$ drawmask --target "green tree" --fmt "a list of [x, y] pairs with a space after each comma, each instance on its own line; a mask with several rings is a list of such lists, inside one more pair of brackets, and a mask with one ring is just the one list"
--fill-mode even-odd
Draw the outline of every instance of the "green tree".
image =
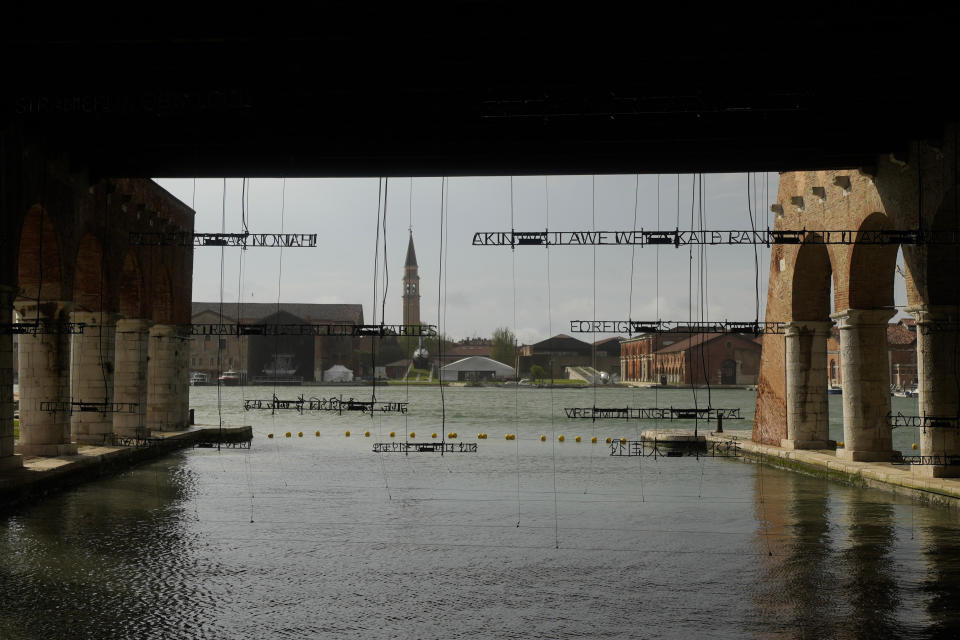
[[546, 372], [542, 366], [535, 364], [530, 367], [530, 376], [536, 383], [540, 384], [545, 378]]
[[491, 358], [499, 362], [515, 367], [517, 350], [515, 336], [509, 328], [501, 327], [494, 330], [492, 337], [492, 343]]

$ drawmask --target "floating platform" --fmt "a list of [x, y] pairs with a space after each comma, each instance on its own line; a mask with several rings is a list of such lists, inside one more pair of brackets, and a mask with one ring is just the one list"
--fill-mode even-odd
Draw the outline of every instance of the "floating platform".
[[610, 443], [611, 456], [674, 457], [741, 457], [740, 443], [736, 440], [710, 440], [704, 435], [688, 430], [671, 429], [669, 430], [644, 430], [639, 440], [615, 440]]
[[379, 442], [373, 444], [373, 452], [380, 453], [477, 453], [477, 443], [457, 442], [425, 442], [421, 443], [409, 442]]

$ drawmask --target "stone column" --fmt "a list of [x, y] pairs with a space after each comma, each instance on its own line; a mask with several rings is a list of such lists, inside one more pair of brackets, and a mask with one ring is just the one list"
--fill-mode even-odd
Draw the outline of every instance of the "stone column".
[[875, 309], [865, 310], [849, 309], [830, 316], [836, 321], [840, 334], [840, 350], [843, 385], [842, 392], [844, 415], [844, 448], [837, 451], [837, 458], [853, 461], [889, 461], [893, 455], [891, 427], [888, 422], [888, 415], [891, 409], [887, 337], [887, 322], [896, 312], [888, 309]]
[[[71, 356], [71, 397], [74, 402], [113, 403], [115, 333], [117, 314], [109, 312], [72, 312], [70, 321], [86, 325], [82, 333], [72, 335]], [[82, 444], [103, 444], [113, 431], [113, 411], [109, 409], [102, 411], [74, 411], [71, 416], [71, 433], [73, 441]]]
[[827, 342], [832, 322], [794, 321], [785, 324], [786, 352], [786, 402], [787, 438], [781, 441], [781, 447], [789, 449], [833, 449], [837, 443], [829, 439], [829, 424], [826, 356]]
[[153, 431], [178, 431], [186, 429], [188, 425], [187, 407], [189, 400], [189, 340], [177, 326], [165, 324], [157, 324], [149, 329], [147, 400], [147, 428]]
[[[69, 384], [70, 362], [70, 335], [66, 329], [72, 302], [52, 301], [39, 303], [39, 320], [52, 329], [50, 333], [24, 334], [19, 337], [20, 442], [20, 454], [32, 456], [76, 455], [78, 446], [70, 442], [70, 393]], [[15, 304], [23, 322], [31, 322], [38, 317], [38, 306], [35, 300]], [[41, 410], [41, 403], [55, 403], [50, 411], [48, 406]]]
[[117, 412], [113, 416], [113, 430], [115, 434], [128, 437], [145, 437], [149, 435], [147, 427], [149, 328], [153, 323], [148, 319], [119, 319], [116, 324], [116, 336], [114, 378], [114, 403], [136, 403], [136, 413]]
[[[13, 334], [9, 331], [0, 331], [0, 471], [22, 467], [22, 456], [14, 454], [14, 407], [13, 384]], [[12, 323], [13, 302], [16, 292], [14, 287], [0, 286], [0, 324], [7, 324]]]
[[[918, 416], [950, 417], [955, 425], [960, 414], [960, 395], [958, 375], [958, 358], [957, 307], [920, 305], [905, 309], [916, 318], [917, 336]], [[955, 427], [928, 427], [920, 429], [920, 455], [960, 455], [960, 431]], [[960, 477], [960, 468], [955, 466], [921, 465], [913, 468], [915, 473], [935, 477]]]

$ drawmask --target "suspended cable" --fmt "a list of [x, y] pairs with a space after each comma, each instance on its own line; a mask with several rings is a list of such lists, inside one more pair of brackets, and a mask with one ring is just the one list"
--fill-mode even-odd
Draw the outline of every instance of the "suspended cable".
[[[437, 361], [439, 365], [443, 364], [443, 330], [441, 301], [444, 272], [443, 266], [446, 247], [444, 241], [445, 219], [445, 211], [444, 207], [447, 184], [447, 177], [441, 177], [440, 212], [440, 246], [438, 268], [438, 297], [437, 312], [438, 324], [437, 349], [438, 357]], [[446, 435], [445, 416], [445, 396], [442, 375], [442, 365], [438, 367], [438, 377], [441, 401], [441, 442], [445, 443]]]
[[[513, 339], [515, 374], [519, 380], [519, 352], [517, 348], [518, 316], [517, 295], [516, 258], [515, 247], [511, 247], [512, 283], [513, 325]], [[521, 487], [519, 447], [520, 438], [516, 437], [519, 431], [519, 383], [514, 390], [514, 426], [516, 450], [516, 472], [517, 486], [516, 490], [517, 510], [517, 527], [520, 527], [521, 515]], [[509, 184], [509, 203], [511, 230], [515, 229], [514, 195], [514, 178], [510, 175]]]
[[[552, 472], [554, 507], [554, 520], [555, 548], [559, 550], [559, 516], [556, 474], [556, 435], [555, 431], [554, 372], [554, 363], [552, 355], [548, 363], [550, 371], [550, 404], [551, 436]], [[552, 336], [552, 295], [550, 249], [549, 244], [546, 248], [547, 272], [547, 292], [548, 336]], [[546, 212], [546, 228], [549, 228], [550, 221], [549, 176], [544, 176]]]

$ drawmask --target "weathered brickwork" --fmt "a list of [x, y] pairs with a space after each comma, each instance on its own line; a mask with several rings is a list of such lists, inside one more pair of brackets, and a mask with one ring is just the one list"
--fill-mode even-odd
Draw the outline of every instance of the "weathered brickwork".
[[[815, 380], [818, 388], [822, 378], [844, 385], [845, 435], [866, 444], [847, 443], [847, 454], [858, 460], [886, 454], [889, 444], [881, 416], [889, 402], [889, 358], [887, 354], [886, 321], [894, 312], [893, 293], [898, 245], [804, 245], [776, 245], [772, 251], [766, 317], [768, 321], [836, 322], [841, 328], [839, 343], [834, 339], [798, 342], [792, 356], [793, 380]], [[782, 173], [776, 205], [776, 229], [839, 230], [912, 229], [958, 230], [957, 132], [951, 128], [940, 141], [913, 144], [906, 153], [878, 157], [874, 167], [845, 170]], [[909, 312], [916, 316], [935, 306], [938, 316], [957, 321], [959, 257], [956, 245], [903, 246]], [[806, 412], [798, 398], [807, 398], [807, 389], [795, 396], [793, 409], [788, 410], [787, 341], [773, 339], [764, 343], [753, 438], [765, 443], [778, 445], [788, 437], [788, 412]], [[934, 381], [954, 374], [953, 358], [944, 356], [937, 359], [937, 371], [927, 371], [926, 389], [947, 387]], [[810, 391], [809, 402], [821, 409], [811, 410], [817, 422], [822, 408], [819, 389]], [[943, 398], [932, 411], [956, 410], [956, 397]], [[817, 361], [815, 377], [800, 369], [811, 357]], [[828, 351], [842, 354], [834, 366], [826, 359]], [[822, 375], [819, 360], [826, 361], [826, 376]], [[833, 316], [830, 307], [830, 284], [833, 288]], [[919, 379], [922, 398], [924, 383], [922, 372]], [[952, 345], [952, 338], [937, 338]]]
[[[152, 383], [167, 390], [169, 405], [161, 424], [147, 428], [173, 428], [187, 423], [188, 353], [182, 348], [170, 354], [172, 362], [148, 382], [148, 330], [154, 323], [179, 327], [190, 323], [192, 280], [192, 247], [131, 247], [130, 232], [193, 232], [193, 211], [149, 179], [93, 179], [70, 165], [69, 159], [35, 146], [23, 145], [13, 132], [0, 135], [0, 234], [7, 240], [0, 258], [0, 307], [5, 319], [12, 303], [22, 321], [84, 322], [87, 328], [82, 334], [52, 333], [20, 336], [18, 361], [21, 409], [19, 453], [30, 455], [58, 455], [74, 451], [78, 442], [101, 442], [115, 432], [130, 433], [146, 420], [148, 387]], [[18, 465], [12, 446], [12, 335], [0, 331], [0, 467]], [[69, 402], [137, 403], [141, 411], [121, 417], [110, 411], [69, 412]], [[56, 404], [57, 411], [41, 410], [41, 403]]]

